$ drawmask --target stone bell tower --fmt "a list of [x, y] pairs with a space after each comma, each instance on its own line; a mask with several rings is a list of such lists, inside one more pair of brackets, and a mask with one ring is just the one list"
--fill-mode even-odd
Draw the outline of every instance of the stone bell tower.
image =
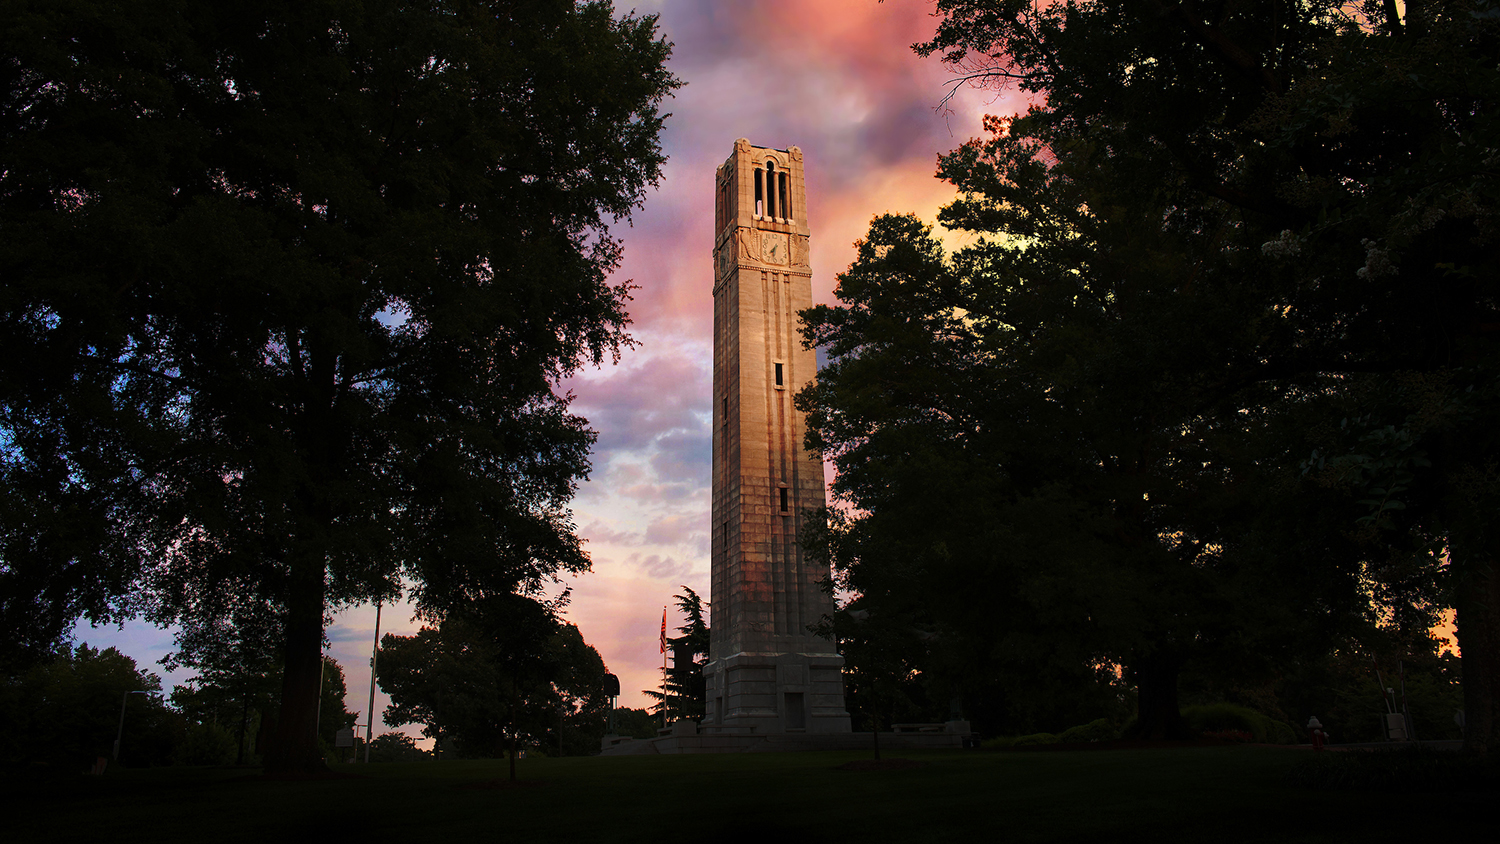
[[801, 150], [755, 147], [742, 137], [715, 176], [713, 442], [710, 663], [705, 667], [707, 690], [705, 732], [751, 732], [756, 734], [849, 733], [841, 673], [843, 661], [830, 643], [807, 630], [833, 608], [820, 584], [830, 572], [806, 561], [797, 540], [807, 511], [825, 505], [823, 463], [803, 449], [804, 419], [792, 406], [793, 396], [816, 376], [816, 354], [802, 346], [797, 313], [812, 306], [806, 195]]

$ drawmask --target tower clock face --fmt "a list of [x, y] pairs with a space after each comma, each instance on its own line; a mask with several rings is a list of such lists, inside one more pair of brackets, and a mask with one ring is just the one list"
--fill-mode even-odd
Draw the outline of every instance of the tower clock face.
[[774, 232], [765, 232], [762, 236], [762, 256], [765, 263], [775, 265], [786, 265], [789, 260], [789, 245], [787, 237], [784, 233]]

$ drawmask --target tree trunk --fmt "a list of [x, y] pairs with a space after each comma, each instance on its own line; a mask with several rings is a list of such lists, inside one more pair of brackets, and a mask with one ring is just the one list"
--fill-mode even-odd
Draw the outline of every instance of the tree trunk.
[[281, 703], [278, 721], [266, 762], [266, 772], [318, 772], [329, 770], [317, 744], [317, 723], [321, 680], [324, 603], [324, 557], [320, 550], [305, 549], [293, 559], [287, 599], [284, 665]]
[[510, 735], [509, 766], [509, 777], [513, 783], [517, 777], [516, 759], [518, 746], [517, 739], [517, 732], [515, 724], [516, 707], [512, 703], [510, 715], [511, 724]]
[[1497, 555], [1482, 543], [1467, 544], [1455, 537], [1450, 548], [1453, 570], [1456, 614], [1455, 631], [1460, 653], [1464, 702], [1464, 751], [1482, 756], [1500, 751], [1500, 660], [1500, 566], [1496, 565]]
[[245, 742], [248, 720], [248, 696], [242, 695], [242, 715], [238, 735], [237, 756], [236, 765], [242, 765], [244, 762]]
[[308, 387], [312, 395], [302, 415], [294, 422], [296, 447], [308, 475], [297, 492], [288, 501], [292, 534], [286, 590], [282, 699], [277, 730], [266, 766], [267, 772], [325, 772], [329, 769], [318, 747], [318, 723], [323, 671], [323, 642], [329, 529], [335, 518], [327, 494], [338, 473], [334, 470], [344, 449], [342, 440], [335, 437], [331, 411], [336, 403], [336, 355], [308, 340]]
[[1178, 696], [1178, 680], [1182, 661], [1175, 655], [1156, 653], [1138, 660], [1131, 666], [1138, 692], [1138, 710], [1135, 737], [1151, 740], [1171, 740], [1188, 738], [1187, 726], [1181, 717]]

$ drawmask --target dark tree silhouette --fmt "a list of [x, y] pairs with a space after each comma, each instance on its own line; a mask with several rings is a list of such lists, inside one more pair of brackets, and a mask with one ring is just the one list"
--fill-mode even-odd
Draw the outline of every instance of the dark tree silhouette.
[[693, 589], [681, 585], [682, 592], [674, 598], [685, 619], [684, 624], [676, 630], [682, 635], [666, 639], [671, 656], [671, 665], [667, 670], [663, 688], [656, 690], [643, 690], [643, 694], [657, 702], [648, 709], [655, 715], [668, 721], [683, 720], [701, 721], [706, 715], [706, 679], [702, 672], [707, 663], [710, 642], [709, 629], [704, 617], [706, 605]]
[[194, 631], [266, 626], [284, 663], [279, 722], [267, 764], [275, 770], [320, 767], [314, 725], [324, 620], [339, 606], [395, 596], [405, 583], [424, 612], [529, 588], [589, 566], [565, 506], [584, 472], [593, 435], [553, 388], [569, 371], [617, 353], [626, 338], [628, 284], [608, 280], [621, 255], [608, 224], [627, 216], [661, 175], [659, 102], [676, 86], [653, 16], [616, 18], [609, 2], [250, 0], [227, 4], [78, 2], [12, 4], [0, 40], [0, 159], [0, 444], [0, 613], [14, 659], [36, 653], [80, 615], [100, 622], [139, 614]]

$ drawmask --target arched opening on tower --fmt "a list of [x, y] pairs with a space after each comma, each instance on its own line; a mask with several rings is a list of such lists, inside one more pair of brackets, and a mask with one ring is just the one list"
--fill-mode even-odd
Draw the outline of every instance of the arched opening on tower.
[[779, 205], [777, 199], [777, 174], [774, 161], [767, 161], [765, 171], [765, 177], [767, 197], [765, 215], [770, 218], [774, 218], [778, 216]]

